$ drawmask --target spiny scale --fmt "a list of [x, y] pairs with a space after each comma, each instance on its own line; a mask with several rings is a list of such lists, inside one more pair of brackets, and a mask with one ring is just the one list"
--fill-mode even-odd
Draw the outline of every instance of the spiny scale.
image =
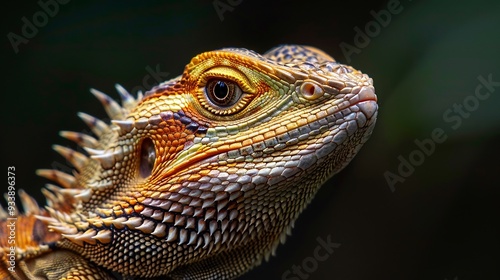
[[112, 232], [109, 230], [100, 230], [102, 231], [98, 231], [96, 235], [92, 237], [91, 238], [95, 239], [102, 243], [107, 243], [111, 242], [112, 236]]
[[116, 125], [120, 130], [119, 135], [120, 133], [120, 136], [124, 135], [129, 132], [134, 128], [134, 123], [136, 122], [129, 120], [112, 120], [112, 123]]
[[95, 189], [97, 190], [102, 189], [100, 190], [105, 189], [113, 185], [112, 184], [110, 181], [98, 181], [96, 182], [88, 183], [87, 185], [89, 188], [89, 190]]
[[48, 169], [40, 169], [36, 171], [37, 175], [46, 178], [55, 182], [66, 188], [72, 188], [75, 184], [76, 180], [73, 176], [58, 170]]
[[90, 156], [101, 155], [105, 153], [105, 150], [96, 149], [92, 148], [84, 147], [83, 148]]
[[59, 193], [54, 193], [48, 190], [50, 189], [46, 188], [42, 188], [41, 191], [45, 198], [46, 198], [47, 206], [52, 207], [57, 207], [55, 206], [64, 202], [64, 197]]
[[[125, 88], [118, 84], [115, 84], [115, 87], [121, 98], [123, 108], [127, 110], [128, 111], [132, 110], [137, 104], [137, 101], [142, 99], [142, 96], [138, 96], [137, 100], [128, 92]], [[143, 94], [138, 93], [141, 95]]]
[[79, 171], [81, 171], [84, 166], [87, 162], [88, 161], [88, 157], [83, 154], [69, 148], [64, 147], [59, 145], [53, 145], [53, 149], [61, 155], [67, 160]]
[[38, 214], [40, 213], [40, 209], [35, 199], [27, 194], [23, 189], [19, 189], [18, 194], [20, 198], [23, 208], [25, 216], [26, 215]]
[[80, 112], [76, 114], [84, 121], [94, 134], [100, 138], [101, 136], [110, 131], [110, 127], [104, 122], [92, 116], [82, 112]]
[[78, 189], [74, 188], [68, 189], [64, 188], [60, 188], [55, 185], [50, 184], [46, 184], [46, 188], [53, 192], [54, 193], [58, 193], [62, 195], [63, 196], [67, 196], [77, 198], [79, 198], [83, 196], [83, 194], [92, 190], [86, 189]]
[[84, 202], [88, 202], [91, 199], [92, 191], [93, 193], [92, 189], [86, 189], [80, 193], [76, 195], [74, 195], [74, 198], [80, 199]]
[[80, 146], [84, 148], [94, 148], [98, 146], [98, 141], [93, 137], [83, 133], [74, 132], [70, 131], [60, 131], [59, 135], [62, 137], [74, 142]]
[[104, 169], [109, 169], [113, 167], [116, 162], [121, 160], [122, 159], [123, 159], [124, 154], [123, 149], [119, 146], [113, 149], [105, 150], [98, 150], [86, 148], [85, 149], [90, 155], [91, 153], [91, 158], [98, 161]]
[[123, 119], [124, 117], [124, 108], [123, 108], [115, 101], [112, 98], [105, 94], [95, 89], [91, 88], [90, 90], [93, 95], [100, 101], [104, 108], [108, 116], [112, 119]]
[[115, 155], [111, 153], [104, 153], [102, 154], [96, 155], [92, 155], [91, 158], [98, 161], [104, 169], [109, 169], [113, 167], [115, 163]]

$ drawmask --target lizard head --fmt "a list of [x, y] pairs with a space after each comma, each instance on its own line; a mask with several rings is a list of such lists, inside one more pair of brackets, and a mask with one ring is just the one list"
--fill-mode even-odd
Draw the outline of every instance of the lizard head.
[[[63, 234], [59, 246], [79, 252], [99, 265], [126, 275], [156, 276], [161, 275], [209, 275], [239, 275], [269, 256], [290, 231], [293, 223], [324, 181], [340, 170], [350, 161], [370, 135], [377, 116], [377, 100], [371, 78], [349, 66], [340, 64], [320, 50], [310, 47], [292, 45], [276, 47], [263, 55], [244, 49], [225, 49], [203, 53], [193, 58], [181, 76], [163, 83], [134, 100], [123, 88], [117, 87], [124, 101], [122, 106], [98, 91], [92, 91], [103, 104], [112, 121], [110, 125], [84, 114], [80, 115], [97, 136], [98, 140], [86, 135], [66, 132], [62, 135], [76, 141], [85, 148], [89, 156], [57, 146], [57, 150], [75, 165], [78, 172], [74, 177], [57, 171], [41, 170], [40, 174], [62, 184], [63, 189], [52, 186], [52, 218], [45, 220], [53, 230]], [[228, 262], [237, 262], [240, 268], [229, 273], [223, 269]]]

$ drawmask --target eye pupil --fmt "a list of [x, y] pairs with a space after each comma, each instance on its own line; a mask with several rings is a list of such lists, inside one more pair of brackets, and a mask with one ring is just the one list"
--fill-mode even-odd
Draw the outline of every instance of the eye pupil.
[[241, 100], [243, 93], [241, 89], [237, 83], [230, 80], [215, 78], [207, 81], [204, 90], [204, 100], [209, 101], [205, 104], [212, 112], [216, 112], [218, 114], [228, 114], [235, 105]]
[[218, 99], [222, 100], [228, 97], [229, 93], [229, 88], [227, 84], [225, 82], [221, 81], [217, 81], [214, 86], [213, 89], [213, 95]]
[[156, 157], [155, 147], [153, 142], [151, 139], [147, 138], [142, 141], [141, 146], [141, 150], [139, 168], [139, 173], [142, 178], [145, 178], [151, 175], [154, 165]]

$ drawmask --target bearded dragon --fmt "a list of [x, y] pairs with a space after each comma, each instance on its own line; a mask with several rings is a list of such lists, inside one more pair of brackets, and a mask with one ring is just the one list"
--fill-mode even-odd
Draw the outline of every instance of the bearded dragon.
[[[158, 277], [162, 279], [233, 279], [243, 274], [270, 257], [291, 232], [294, 222], [324, 182], [347, 165], [370, 136], [376, 121], [378, 106], [371, 78], [350, 66], [341, 64], [319, 49], [307, 46], [283, 45], [274, 48], [262, 55], [243, 48], [228, 48], [203, 53], [192, 58], [182, 74], [134, 97], [121, 86], [115, 86], [121, 98], [121, 104], [96, 89], [90, 90], [102, 104], [110, 119], [109, 123], [83, 113], [78, 115], [90, 128], [94, 135], [64, 131], [60, 135], [77, 143], [80, 148], [76, 150], [57, 145], [53, 148], [75, 167], [73, 175], [57, 170], [37, 170], [38, 175], [56, 182], [41, 190], [47, 198], [47, 207], [39, 208], [35, 200], [19, 189], [18, 194], [24, 206], [24, 213], [13, 214], [1, 209], [0, 248], [0, 279], [144, 279]], [[8, 243], [12, 218], [16, 227], [14, 248]]]

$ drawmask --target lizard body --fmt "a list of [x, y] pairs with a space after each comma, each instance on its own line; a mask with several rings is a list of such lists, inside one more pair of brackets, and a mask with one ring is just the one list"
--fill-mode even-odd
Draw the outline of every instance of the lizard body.
[[[340, 64], [320, 50], [307, 46], [287, 45], [274, 48], [263, 55], [244, 49], [229, 48], [203, 53], [193, 58], [180, 77], [167, 81], [136, 98], [117, 85], [122, 101], [121, 105], [100, 91], [91, 91], [101, 102], [112, 121], [108, 124], [89, 115], [79, 114], [97, 138], [74, 132], [61, 132], [62, 136], [74, 141], [86, 150], [81, 152], [58, 146], [54, 148], [76, 167], [73, 176], [56, 170], [39, 170], [38, 174], [58, 183], [43, 189], [48, 201], [47, 210], [40, 210], [28, 195], [21, 198], [28, 212], [18, 218], [23, 231], [37, 237], [18, 248], [18, 279], [72, 279], [114, 279], [119, 275], [130, 279], [168, 276], [172, 279], [234, 279], [272, 256], [280, 242], [284, 242], [299, 214], [311, 200], [323, 182], [346, 166], [370, 135], [375, 123], [378, 108], [371, 78], [349, 66]], [[9, 274], [7, 252], [0, 252], [5, 267], [0, 267], [0, 276]]]

